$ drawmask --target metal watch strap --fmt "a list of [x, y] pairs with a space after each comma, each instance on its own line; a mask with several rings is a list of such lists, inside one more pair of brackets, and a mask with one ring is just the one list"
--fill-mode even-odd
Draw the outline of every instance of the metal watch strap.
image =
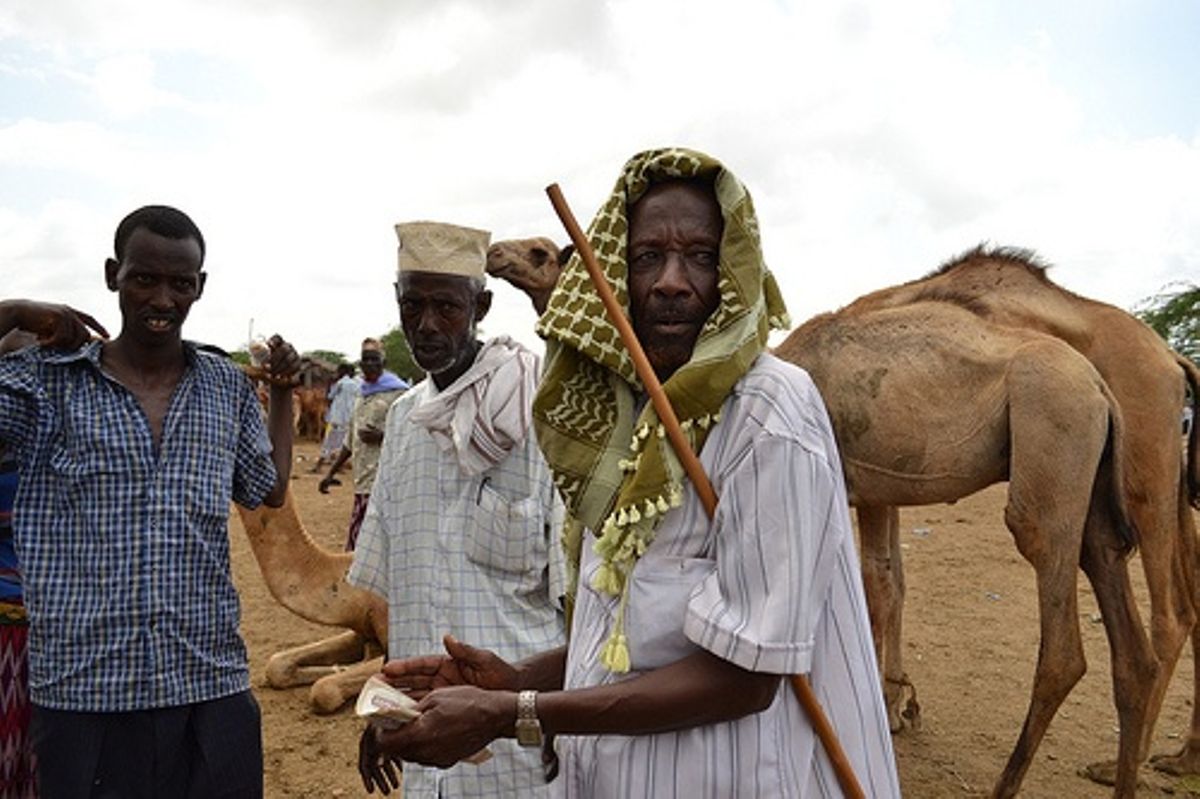
[[515, 726], [516, 739], [521, 746], [541, 746], [543, 737], [540, 721], [537, 716], [536, 707], [537, 692], [533, 690], [521, 690], [517, 696], [517, 712]]

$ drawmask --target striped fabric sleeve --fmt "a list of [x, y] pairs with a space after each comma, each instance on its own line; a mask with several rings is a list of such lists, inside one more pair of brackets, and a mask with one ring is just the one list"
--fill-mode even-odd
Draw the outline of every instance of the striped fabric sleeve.
[[830, 510], [838, 495], [836, 479], [827, 460], [790, 437], [762, 433], [728, 477], [721, 490], [716, 521], [716, 568], [697, 588], [688, 604], [684, 631], [689, 639], [720, 657], [749, 670], [780, 674], [807, 673], [812, 667], [814, 637], [828, 592], [841, 535]]

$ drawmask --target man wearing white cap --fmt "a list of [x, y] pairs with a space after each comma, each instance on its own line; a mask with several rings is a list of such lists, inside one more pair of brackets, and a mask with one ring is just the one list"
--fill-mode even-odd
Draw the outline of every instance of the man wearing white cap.
[[[400, 244], [396, 288], [402, 326], [413, 356], [429, 376], [394, 403], [389, 411], [378, 472], [349, 575], [350, 582], [387, 597], [389, 606], [388, 657], [428, 656], [434, 670], [447, 661], [434, 653], [458, 647], [454, 636], [465, 636], [514, 662], [565, 642], [561, 600], [565, 578], [559, 537], [563, 511], [532, 430], [531, 405], [540, 370], [539, 357], [507, 336], [477, 341], [476, 327], [490, 309], [491, 293], [485, 289], [484, 269], [490, 233], [431, 221], [395, 225]], [[405, 765], [404, 796], [528, 796], [544, 787], [540, 748], [506, 740], [491, 744], [491, 758], [479, 764], [462, 763], [445, 770]], [[368, 789], [394, 789], [390, 761], [377, 750], [372, 728], [366, 729], [360, 748], [360, 770]]]

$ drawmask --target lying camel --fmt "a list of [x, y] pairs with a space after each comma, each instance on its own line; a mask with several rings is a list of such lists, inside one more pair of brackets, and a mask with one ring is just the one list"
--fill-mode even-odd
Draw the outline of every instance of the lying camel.
[[335, 712], [358, 693], [367, 678], [381, 669], [387, 634], [387, 604], [383, 598], [349, 584], [345, 578], [353, 553], [331, 552], [320, 547], [309, 535], [298, 515], [290, 490], [282, 507], [274, 509], [264, 505], [252, 510], [236, 505], [257, 562], [270, 592], [280, 604], [303, 618], [321, 624], [346, 628], [342, 633], [317, 642], [274, 654], [267, 663], [267, 682], [276, 689], [311, 684], [310, 702], [315, 712], [326, 714]]
[[[1199, 431], [1193, 427], [1185, 455], [1179, 430], [1186, 384], [1191, 386], [1193, 403], [1200, 402], [1200, 372], [1191, 361], [1174, 353], [1156, 332], [1124, 310], [1068, 292], [1047, 279], [1044, 266], [1029, 250], [978, 247], [944, 265], [928, 277], [866, 295], [850, 306], [861, 311], [941, 298], [964, 304], [985, 318], [1006, 325], [1039, 330], [1069, 343], [1095, 366], [1114, 394], [1128, 426], [1125, 441], [1125, 493], [1130, 499], [1130, 514], [1139, 535], [1141, 556], [1151, 607], [1150, 635], [1159, 669], [1142, 677], [1151, 684], [1142, 739], [1138, 742], [1136, 763], [1144, 761], [1165, 692], [1183, 646], [1196, 621], [1197, 598], [1195, 528], [1189, 504], [1195, 504], [1200, 487]], [[897, 533], [889, 518], [890, 531], [869, 538], [888, 549], [871, 554], [872, 564], [890, 563], [892, 567], [872, 576], [888, 585], [876, 594], [891, 605], [880, 613], [895, 613], [894, 634], [885, 639], [883, 656], [893, 708], [897, 707], [896, 685], [904, 682], [899, 641], [899, 609], [903, 593]], [[1200, 701], [1194, 701], [1191, 733], [1178, 755], [1154, 757], [1154, 766], [1176, 774], [1200, 772]], [[1112, 762], [1088, 767], [1090, 777], [1111, 784], [1115, 777]], [[1200, 700], [1200, 670], [1194, 677], [1195, 700]], [[1200, 641], [1193, 634], [1193, 646], [1200, 663]], [[870, 513], [887, 515], [876, 507]], [[1124, 763], [1127, 771], [1137, 765]]]

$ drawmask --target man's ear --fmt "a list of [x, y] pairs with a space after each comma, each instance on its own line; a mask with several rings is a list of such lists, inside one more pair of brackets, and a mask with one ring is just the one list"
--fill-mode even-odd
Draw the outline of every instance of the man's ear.
[[104, 267], [106, 284], [108, 289], [113, 292], [118, 291], [117, 278], [120, 268], [120, 263], [112, 258], [106, 258]]
[[486, 316], [490, 309], [492, 300], [492, 291], [484, 289], [476, 296], [474, 321], [478, 323]]
[[200, 299], [203, 294], [206, 283], [207, 273], [201, 270], [196, 277], [198, 278], [196, 300]]

